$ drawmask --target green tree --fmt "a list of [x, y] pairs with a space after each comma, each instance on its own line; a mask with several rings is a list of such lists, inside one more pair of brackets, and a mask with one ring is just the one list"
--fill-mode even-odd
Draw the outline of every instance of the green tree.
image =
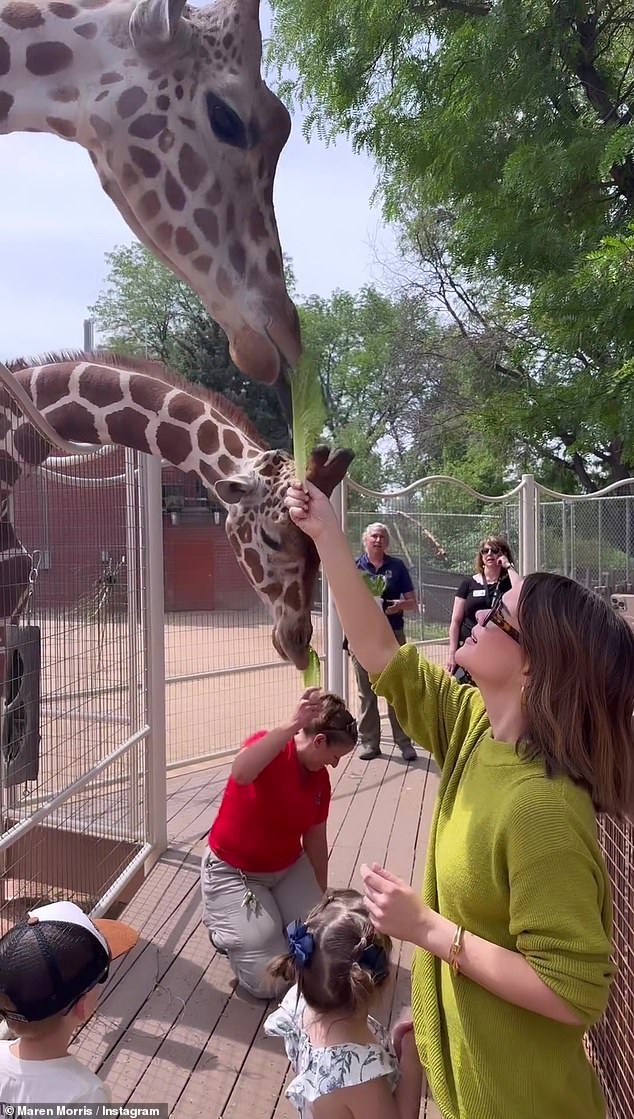
[[227, 338], [188, 286], [173, 275], [142, 245], [135, 243], [129, 246], [118, 247], [106, 256], [108, 270], [105, 288], [90, 311], [94, 318], [104, 346], [116, 352], [156, 358], [188, 378], [220, 393], [244, 410], [263, 437], [274, 446], [289, 447], [288, 427], [277, 393], [268, 387], [246, 379], [230, 359]]

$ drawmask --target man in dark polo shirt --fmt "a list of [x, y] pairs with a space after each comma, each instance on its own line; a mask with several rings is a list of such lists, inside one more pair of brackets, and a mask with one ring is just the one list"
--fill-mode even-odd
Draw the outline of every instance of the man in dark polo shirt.
[[[411, 577], [405, 563], [400, 559], [387, 553], [389, 534], [387, 527], [381, 523], [374, 523], [367, 526], [362, 537], [364, 552], [355, 560], [359, 570], [374, 575], [383, 575], [386, 580], [386, 588], [382, 596], [384, 611], [400, 645], [405, 644], [404, 623], [404, 613], [417, 611], [417, 601]], [[365, 761], [380, 756], [381, 728], [377, 697], [372, 690], [368, 674], [351, 652], [359, 691], [360, 715], [358, 722], [359, 739], [361, 748], [359, 757]], [[399, 724], [393, 708], [388, 704], [388, 713], [394, 740], [406, 761], [415, 760], [417, 755], [410, 739]]]

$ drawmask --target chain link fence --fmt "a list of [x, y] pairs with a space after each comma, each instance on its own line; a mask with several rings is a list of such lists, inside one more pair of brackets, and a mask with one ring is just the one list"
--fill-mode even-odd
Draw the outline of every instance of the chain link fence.
[[[504, 496], [489, 498], [450, 478], [426, 478], [395, 494], [376, 493], [348, 481], [346, 524], [351, 547], [360, 554], [362, 532], [373, 520], [385, 523], [390, 533], [390, 550], [408, 563], [420, 602], [419, 618], [407, 622], [408, 638], [421, 645], [428, 659], [444, 664], [454, 592], [464, 576], [471, 573], [480, 540], [490, 534], [505, 534], [522, 572], [538, 569], [566, 575], [610, 600], [612, 595], [634, 594], [634, 482], [627, 480], [592, 495], [562, 495], [537, 484], [527, 475], [517, 488]], [[634, 1119], [634, 1083], [630, 1074], [634, 1061], [634, 826], [603, 816], [599, 821], [599, 836], [612, 884], [614, 903], [614, 957], [618, 970], [609, 1006], [600, 1024], [589, 1035], [587, 1044], [607, 1097], [610, 1119]]]

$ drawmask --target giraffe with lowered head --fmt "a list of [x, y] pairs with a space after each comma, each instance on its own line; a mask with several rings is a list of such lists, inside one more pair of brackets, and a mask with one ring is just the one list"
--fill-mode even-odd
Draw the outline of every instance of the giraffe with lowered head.
[[[268, 449], [245, 416], [225, 399], [170, 372], [159, 363], [107, 355], [76, 354], [51, 357], [39, 366], [16, 361], [11, 366], [15, 379], [55, 433], [67, 441], [100, 445], [113, 444], [130, 447], [166, 460], [183, 471], [194, 471], [227, 508], [226, 533], [241, 567], [274, 619], [272, 641], [279, 655], [301, 669], [306, 668], [312, 632], [311, 609], [319, 558], [311, 540], [291, 522], [283, 501], [293, 473], [293, 461], [284, 451]], [[19, 615], [27, 592], [31, 560], [17, 539], [10, 517], [9, 493], [22, 475], [44, 462], [54, 448], [32, 425], [5, 389], [0, 390], [0, 621], [8, 622]], [[313, 451], [307, 477], [328, 496], [341, 481], [352, 458], [351, 452], [320, 447]]]
[[221, 0], [202, 8], [187, 7], [183, 0], [0, 0], [0, 134], [22, 131], [48, 132], [86, 147], [105, 190], [133, 231], [159, 259], [190, 285], [229, 337], [231, 354], [238, 367], [253, 379], [274, 385], [285, 365], [295, 366], [301, 350], [297, 312], [287, 293], [273, 205], [273, 184], [277, 161], [290, 132], [290, 114], [262, 80], [259, 0]]

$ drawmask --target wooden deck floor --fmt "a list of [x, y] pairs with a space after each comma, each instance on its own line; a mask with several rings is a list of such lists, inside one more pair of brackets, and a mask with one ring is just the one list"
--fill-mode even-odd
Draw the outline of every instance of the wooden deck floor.
[[[135, 951], [115, 966], [98, 1014], [83, 1028], [72, 1050], [109, 1084], [114, 1104], [166, 1103], [175, 1119], [229, 1119], [290, 1119], [297, 1114], [282, 1094], [289, 1069], [279, 1039], [266, 1039], [260, 1026], [272, 1005], [255, 1000], [236, 987], [227, 960], [214, 952], [200, 920], [199, 868], [208, 830], [229, 770], [227, 763], [168, 776], [169, 847], [121, 916], [140, 931], [141, 939]], [[330, 884], [359, 886], [359, 865], [375, 859], [419, 887], [437, 779], [433, 766], [424, 755], [408, 767], [397, 754], [367, 764], [349, 756], [333, 774], [333, 799], [328, 829], [331, 848]], [[396, 945], [394, 974], [380, 1015], [387, 1023], [409, 1002], [409, 947]], [[430, 1119], [441, 1119], [431, 1102], [420, 1111]]]

